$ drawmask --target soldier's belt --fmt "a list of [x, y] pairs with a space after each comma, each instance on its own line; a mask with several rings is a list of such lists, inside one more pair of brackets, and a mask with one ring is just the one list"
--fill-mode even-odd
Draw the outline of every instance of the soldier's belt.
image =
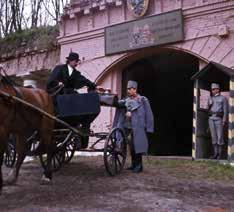
[[211, 116], [215, 115], [217, 117], [223, 118], [224, 114], [223, 112], [215, 112], [209, 111], [208, 115]]

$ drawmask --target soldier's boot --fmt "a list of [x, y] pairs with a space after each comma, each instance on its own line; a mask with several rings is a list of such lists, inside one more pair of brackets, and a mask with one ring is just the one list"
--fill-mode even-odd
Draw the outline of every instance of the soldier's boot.
[[212, 156], [211, 155], [210, 159], [217, 159], [218, 155], [218, 145], [216, 144], [213, 145], [213, 150], [214, 152]]
[[222, 145], [218, 145], [218, 154], [217, 158], [218, 160], [222, 159], [222, 148], [223, 146]]
[[135, 168], [136, 164], [136, 158], [135, 154], [131, 156], [131, 165], [126, 169], [129, 170], [133, 170]]
[[142, 155], [143, 154], [139, 153], [137, 154], [136, 155], [136, 165], [134, 169], [133, 170], [134, 173], [139, 173], [143, 171], [142, 159]]

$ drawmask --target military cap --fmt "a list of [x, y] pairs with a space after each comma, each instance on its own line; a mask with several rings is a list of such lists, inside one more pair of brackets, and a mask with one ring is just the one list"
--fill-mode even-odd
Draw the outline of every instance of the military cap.
[[220, 85], [217, 83], [212, 83], [211, 85], [211, 89], [220, 89]]
[[135, 81], [130, 80], [129, 82], [128, 80], [127, 86], [128, 90], [129, 88], [133, 88], [137, 89], [137, 82]]

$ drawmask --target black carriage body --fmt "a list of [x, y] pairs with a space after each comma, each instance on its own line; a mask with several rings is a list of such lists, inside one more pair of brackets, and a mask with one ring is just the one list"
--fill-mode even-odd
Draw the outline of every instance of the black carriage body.
[[58, 95], [57, 98], [57, 103], [58, 117], [63, 120], [72, 125], [73, 126], [77, 126], [77, 124], [84, 124], [90, 123], [97, 117], [100, 112], [100, 104], [99, 95], [96, 93], [86, 93], [82, 94], [70, 94]]

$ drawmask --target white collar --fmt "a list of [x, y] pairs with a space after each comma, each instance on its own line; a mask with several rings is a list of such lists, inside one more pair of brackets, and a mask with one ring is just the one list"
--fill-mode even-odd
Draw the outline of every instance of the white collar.
[[73, 71], [73, 68], [68, 64], [67, 63], [69, 76], [71, 76]]

